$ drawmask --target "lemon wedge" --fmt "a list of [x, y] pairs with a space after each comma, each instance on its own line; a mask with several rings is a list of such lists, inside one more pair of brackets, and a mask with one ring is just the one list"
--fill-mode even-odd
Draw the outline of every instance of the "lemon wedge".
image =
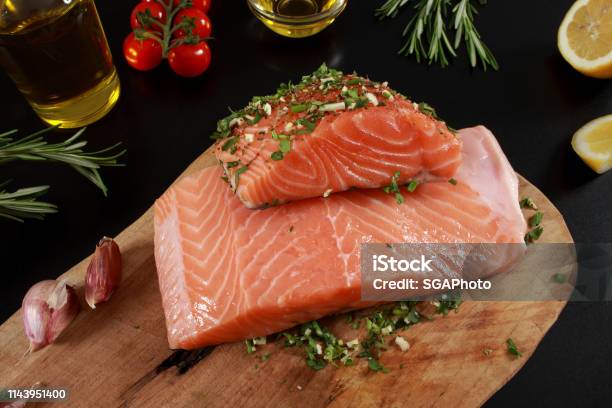
[[575, 151], [587, 165], [599, 174], [603, 173], [612, 168], [612, 114], [610, 114], [591, 121], [578, 130], [574, 135], [572, 141], [572, 146]]
[[588, 76], [599, 78], [612, 78], [612, 0], [579, 0], [574, 3], [565, 16], [559, 28], [557, 41], [558, 47], [564, 59], [578, 71]]

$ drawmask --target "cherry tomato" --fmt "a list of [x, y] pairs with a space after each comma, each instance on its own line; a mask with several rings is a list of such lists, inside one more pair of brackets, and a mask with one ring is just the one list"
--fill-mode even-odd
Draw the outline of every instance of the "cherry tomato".
[[211, 52], [206, 42], [201, 42], [197, 44], [183, 44], [171, 49], [168, 54], [168, 61], [171, 69], [177, 74], [184, 77], [194, 77], [199, 75], [206, 71], [211, 61]]
[[145, 71], [150, 70], [159, 65], [162, 59], [162, 46], [158, 41], [149, 38], [141, 40], [136, 38], [135, 34], [132, 32], [125, 39], [123, 47], [124, 56], [130, 66], [138, 70]]
[[[207, 13], [210, 8], [211, 2], [211, 0], [192, 0], [192, 7], [201, 10], [202, 12]], [[182, 1], [183, 0], [174, 0], [174, 6], [178, 6]], [[154, 0], [150, 0], [148, 1], [152, 1]]]
[[[199, 10], [194, 8], [186, 8], [188, 9], [183, 9], [178, 12], [173, 23], [176, 25], [184, 21], [184, 19], [189, 19], [193, 21], [194, 25], [192, 29], [192, 34], [197, 36], [201, 39], [204, 39], [210, 36], [212, 29], [210, 20], [206, 14]], [[186, 37], [187, 33], [187, 30], [179, 29], [174, 34], [176, 38]]]
[[193, 7], [198, 9], [204, 12], [205, 13], [207, 13], [210, 8], [211, 4], [211, 0], [193, 0]]
[[166, 20], [166, 13], [164, 8], [161, 4], [154, 2], [141, 2], [134, 8], [131, 14], [131, 25], [132, 29], [141, 28], [151, 29], [158, 31], [163, 31], [157, 24], [151, 23], [147, 26], [143, 28], [138, 19], [138, 13], [146, 13], [148, 10], [152, 18], [164, 24]]

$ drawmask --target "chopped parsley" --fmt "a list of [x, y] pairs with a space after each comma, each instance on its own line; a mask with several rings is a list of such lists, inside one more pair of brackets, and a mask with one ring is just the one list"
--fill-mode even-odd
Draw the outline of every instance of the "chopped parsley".
[[274, 130], [271, 132], [272, 138], [279, 141], [279, 150], [272, 153], [270, 158], [275, 161], [283, 160], [284, 154], [288, 153], [291, 149], [291, 142], [288, 135], [282, 134], [278, 134]]
[[543, 217], [543, 213], [539, 211], [537, 206], [533, 200], [529, 197], [525, 197], [519, 201], [520, 207], [530, 209], [536, 211], [536, 213], [528, 219], [528, 224], [531, 229], [525, 235], [524, 239], [526, 243], [532, 243], [539, 239], [543, 232], [543, 227], [541, 224]]
[[539, 211], [537, 211], [533, 216], [529, 218], [529, 226], [531, 227], [535, 227], [539, 226], [541, 222], [543, 217], [543, 213]]
[[391, 180], [390, 184], [387, 186], [383, 187], [383, 191], [388, 194], [393, 193], [394, 193], [396, 200], [397, 203], [400, 204], [404, 203], [404, 198], [400, 192], [398, 181], [400, 177], [400, 172], [396, 171], [392, 177]]
[[312, 321], [301, 325], [296, 333], [288, 332], [281, 333], [281, 336], [285, 338], [284, 347], [297, 347], [302, 348], [306, 356], [306, 362], [308, 366], [314, 370], [320, 370], [324, 368], [329, 364], [335, 365], [339, 362], [345, 365], [352, 365], [353, 361], [350, 356], [350, 349], [346, 346], [344, 342], [335, 337], [325, 326], [320, 325], [318, 321]]
[[233, 153], [232, 154], [234, 153], [236, 148], [235, 145], [238, 141], [238, 136], [230, 138], [222, 144], [222, 150], [225, 151], [229, 150]]
[[420, 183], [416, 180], [413, 180], [409, 182], [407, 186], [406, 186], [408, 191], [412, 193], [413, 192], [415, 191], [419, 184]]
[[306, 118], [301, 118], [296, 121], [295, 124], [299, 126], [304, 126], [308, 132], [312, 132], [315, 129], [316, 125], [315, 123], [311, 121]]
[[254, 353], [256, 350], [255, 346], [252, 339], [247, 339], [245, 341], [247, 353], [250, 354]]
[[417, 104], [417, 106], [420, 112], [431, 117], [435, 119], [439, 119], [439, 118], [436, 111], [432, 106], [425, 102], [421, 102]]
[[519, 203], [521, 208], [527, 208], [538, 211], [538, 208], [532, 199], [528, 197], [526, 197], [519, 201]]
[[540, 225], [527, 232], [524, 238], [526, 243], [532, 243], [539, 239], [542, 234], [544, 229], [541, 225]]
[[355, 109], [367, 106], [369, 102], [369, 99], [366, 97], [362, 97], [355, 100], [350, 104], [352, 109]]
[[352, 89], [348, 89], [346, 93], [350, 98], [357, 98], [359, 97], [359, 93], [357, 89], [351, 88]]
[[294, 85], [290, 82], [286, 83], [281, 83], [274, 96], [278, 98], [282, 97], [289, 93], [293, 91]]
[[291, 149], [291, 141], [286, 139], [283, 139], [279, 141], [279, 150], [283, 153], [288, 153]]
[[387, 349], [387, 336], [392, 335], [395, 331], [407, 328], [421, 321], [421, 316], [417, 309], [418, 302], [399, 302], [392, 307], [388, 307], [377, 311], [370, 316], [365, 318], [367, 333], [366, 338], [360, 342], [360, 352], [357, 357], [367, 358], [369, 368], [374, 371], [378, 371], [387, 372], [385, 367], [380, 364], [379, 359], [381, 352]]
[[[397, 204], [402, 204], [406, 201], [400, 191], [400, 187], [398, 183], [400, 176], [400, 172], [396, 171], [392, 176], [390, 184], [384, 187], [383, 186], [383, 191], [388, 194], [394, 193], [396, 200]], [[418, 180], [412, 180], [406, 185], [406, 189], [411, 193], [415, 191], [419, 184]]]
[[368, 365], [370, 369], [370, 370], [379, 372], [388, 373], [389, 369], [383, 366], [377, 359], [370, 357], [368, 359]]
[[291, 105], [290, 110], [294, 113], [300, 113], [308, 110], [309, 109], [309, 105], [305, 103], [301, 104], [299, 104]]
[[436, 313], [441, 314], [445, 316], [449, 313], [449, 311], [453, 310], [457, 311], [459, 307], [462, 302], [462, 300], [458, 294], [450, 295], [444, 294], [438, 302], [437, 300], [437, 306]]
[[522, 354], [518, 349], [515, 343], [512, 338], [508, 338], [506, 341], [507, 349], [508, 353], [509, 353], [513, 355], [517, 358], [521, 357], [523, 355]]
[[[373, 311], [370, 315], [357, 318], [353, 312], [347, 314], [346, 321], [353, 329], [359, 329], [361, 321], [365, 322], [366, 333], [364, 338], [347, 341], [338, 338], [326, 327], [317, 321], [312, 321], [301, 325], [296, 329], [280, 333], [277, 338], [284, 339], [283, 347], [293, 347], [301, 349], [304, 354], [307, 366], [314, 370], [320, 370], [329, 365], [336, 366], [340, 365], [349, 366], [355, 364], [355, 358], [365, 359], [370, 370], [385, 373], [389, 371], [380, 361], [380, 354], [388, 348], [390, 338], [398, 337], [394, 333], [403, 330], [428, 318], [420, 314], [418, 306], [424, 302], [410, 301], [401, 301], [389, 306], [383, 306]], [[460, 298], [443, 295], [439, 301], [433, 302], [437, 307], [436, 314], [445, 315], [451, 310], [456, 310], [461, 302]], [[256, 344], [261, 344], [255, 339], [246, 341], [248, 354], [254, 353]], [[268, 357], [262, 355], [260, 361], [265, 361]]]
[[453, 185], [457, 185], [457, 180], [455, 178], [451, 178], [447, 181], [449, 181], [449, 183]]
[[262, 116], [259, 112], [256, 112], [252, 120], [247, 120], [247, 122], [249, 125], [253, 125], [258, 123], [261, 120]]
[[242, 116], [242, 112], [234, 112], [230, 110], [230, 115], [218, 121], [216, 130], [211, 136], [211, 138], [216, 139], [224, 139], [230, 135], [232, 126], [230, 124], [232, 120], [240, 118]]
[[279, 151], [276, 151], [271, 154], [271, 159], [275, 161], [283, 160], [284, 156], [283, 152]]
[[235, 175], [235, 187], [237, 187], [239, 183], [239, 179], [241, 174], [242, 174], [248, 170], [248, 168], [247, 166], [243, 166], [236, 170]]
[[552, 278], [553, 278], [553, 281], [557, 283], [562, 284], [566, 282], [568, 277], [567, 276], [566, 274], [560, 273], [555, 273]]
[[238, 166], [240, 163], [240, 161], [231, 161], [233, 162], [228, 162], [227, 161], [226, 166], [228, 169], [231, 168]]

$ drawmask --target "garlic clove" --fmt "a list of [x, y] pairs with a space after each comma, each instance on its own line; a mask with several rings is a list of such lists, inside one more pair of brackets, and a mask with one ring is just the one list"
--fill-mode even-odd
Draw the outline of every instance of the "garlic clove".
[[36, 351], [55, 341], [57, 338], [76, 316], [80, 310], [80, 306], [76, 293], [72, 287], [63, 282], [52, 280], [44, 280], [31, 287], [24, 298], [22, 304], [22, 315], [25, 333], [30, 342], [30, 351]]
[[63, 282], [62, 282], [55, 287], [47, 303], [52, 310], [50, 323], [50, 327], [48, 339], [50, 343], [55, 341], [58, 336], [67, 327], [80, 311], [81, 307], [75, 289]]
[[95, 309], [96, 304], [107, 301], [118, 287], [121, 280], [121, 254], [118, 245], [110, 238], [104, 237], [98, 244], [88, 267], [85, 282], [85, 299], [91, 308]]

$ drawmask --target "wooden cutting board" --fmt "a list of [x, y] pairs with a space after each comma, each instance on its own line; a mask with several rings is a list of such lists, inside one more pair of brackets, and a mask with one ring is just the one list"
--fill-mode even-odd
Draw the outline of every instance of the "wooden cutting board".
[[[250, 406], [292, 407], [305, 406], [359, 407], [442, 406], [472, 407], [481, 405], [523, 366], [564, 307], [566, 302], [464, 302], [457, 313], [412, 327], [404, 335], [413, 346], [405, 354], [393, 347], [383, 354], [381, 362], [391, 370], [388, 374], [371, 372], [360, 359], [355, 367], [329, 368], [316, 372], [307, 367], [299, 350], [281, 347], [280, 342], [259, 347], [256, 355], [246, 355], [244, 343], [226, 344], [194, 353], [171, 351], [168, 347], [153, 254], [153, 222], [151, 209], [115, 238], [123, 251], [123, 284], [109, 302], [93, 311], [86, 307], [55, 344], [32, 354], [24, 354], [28, 347], [19, 310], [0, 327], [0, 387], [27, 387], [36, 383], [69, 388], [71, 397], [64, 407], [163, 407], [221, 407]], [[521, 196], [531, 196], [545, 214], [543, 223], [545, 231], [540, 242], [573, 242], [561, 215], [539, 190], [522, 178], [520, 182]], [[84, 276], [89, 259], [85, 259], [63, 275], [82, 295]], [[208, 150], [187, 169], [185, 174], [215, 164], [212, 153]], [[342, 316], [326, 320], [341, 337], [348, 328]], [[511, 336], [524, 354], [516, 359], [507, 353], [505, 342]], [[267, 362], [259, 358], [263, 353], [271, 353]]]

